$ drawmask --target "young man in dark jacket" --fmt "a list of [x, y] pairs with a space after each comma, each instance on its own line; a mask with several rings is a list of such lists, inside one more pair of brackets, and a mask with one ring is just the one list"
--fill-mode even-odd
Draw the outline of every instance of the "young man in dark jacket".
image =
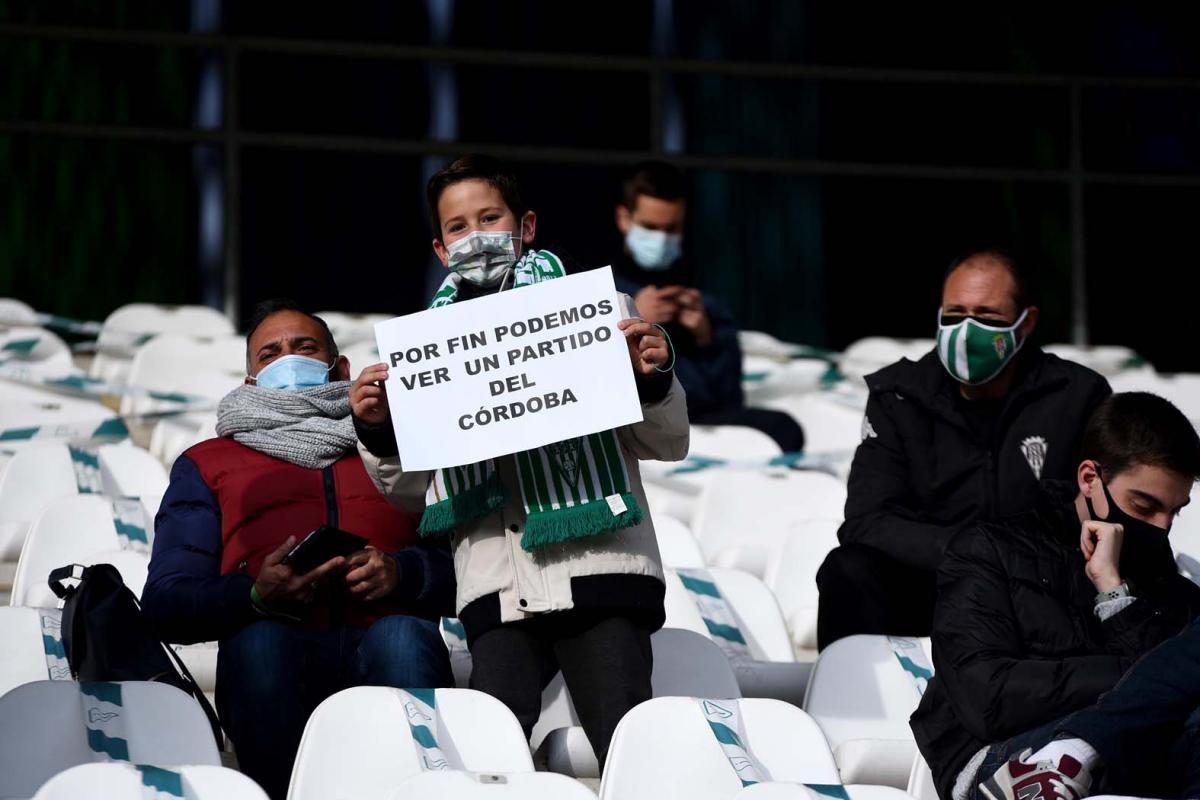
[[650, 161], [635, 165], [624, 180], [622, 201], [616, 207], [616, 222], [625, 246], [612, 265], [617, 289], [632, 297], [643, 320], [663, 326], [669, 334], [675, 351], [675, 372], [687, 395], [690, 422], [702, 425], [737, 425], [755, 428], [771, 436], [785, 453], [802, 451], [805, 437], [799, 423], [783, 411], [746, 407], [742, 387], [742, 355], [738, 340], [738, 328], [728, 308], [717, 298], [697, 288], [693, 267], [683, 253], [683, 233], [686, 210], [686, 180], [678, 168], [664, 162]]
[[1143, 654], [1180, 631], [1200, 610], [1200, 589], [1177, 573], [1166, 533], [1200, 473], [1200, 440], [1188, 420], [1166, 400], [1143, 392], [1113, 395], [1101, 404], [1086, 426], [1074, 484], [1048, 484], [1045, 500], [1032, 510], [1000, 522], [981, 524], [953, 539], [940, 567], [933, 635], [934, 675], [912, 720], [913, 731], [943, 800], [975, 800], [978, 786], [1010, 758], [1051, 737], [1039, 729], [1097, 700]]
[[[452, 686], [449, 658], [438, 628], [438, 613], [453, 609], [454, 581], [448, 547], [417, 544], [414, 518], [397, 511], [375, 490], [358, 453], [350, 410], [348, 364], [323, 321], [284, 301], [261, 305], [247, 334], [247, 382], [226, 396], [218, 407], [217, 437], [193, 446], [176, 460], [156, 520], [156, 536], [141, 604], [161, 637], [174, 644], [219, 640], [216, 701], [221, 722], [233, 741], [241, 769], [278, 800], [285, 797], [295, 756], [309, 715], [327, 696], [353, 685], [385, 685], [403, 689]], [[333, 557], [303, 575], [293, 570], [284, 559], [294, 544], [324, 524], [364, 537], [369, 547], [345, 558]]]
[[985, 250], [956, 261], [945, 275], [936, 349], [915, 363], [905, 359], [865, 378], [870, 391], [859, 445], [849, 476], [845, 521], [838, 533], [841, 545], [829, 553], [817, 576], [819, 590], [818, 647], [852, 634], [929, 635], [933, 615], [935, 573], [949, 539], [969, 526], [1030, 508], [1042, 479], [1068, 480], [1073, 476], [1080, 433], [1089, 414], [1110, 391], [1107, 382], [1092, 370], [1044, 353], [1029, 342], [1039, 315], [1018, 265], [1006, 254]]

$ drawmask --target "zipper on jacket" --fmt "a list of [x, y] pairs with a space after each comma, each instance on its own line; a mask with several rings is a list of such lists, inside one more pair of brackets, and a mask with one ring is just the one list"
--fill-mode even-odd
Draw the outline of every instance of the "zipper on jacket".
[[[518, 563], [520, 556], [516, 553], [518, 546], [515, 535], [520, 530], [516, 524], [504, 526], [504, 532], [507, 546], [507, 553], [513, 577], [513, 585], [518, 598], [518, 605], [521, 610], [526, 610], [528, 602], [524, 595], [521, 585]], [[500, 521], [504, 522], [502, 514]]]
[[338, 527], [339, 518], [336, 495], [335, 479], [332, 465], [326, 467], [322, 469], [323, 474], [325, 498], [327, 513], [327, 525], [334, 528]]

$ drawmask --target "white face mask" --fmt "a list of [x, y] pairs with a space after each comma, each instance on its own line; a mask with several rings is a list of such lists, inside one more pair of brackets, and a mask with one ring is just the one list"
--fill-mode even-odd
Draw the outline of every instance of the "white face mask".
[[489, 288], [501, 283], [517, 259], [516, 241], [511, 231], [476, 231], [446, 246], [449, 269], [458, 274], [466, 281], [481, 288]]
[[682, 235], [647, 229], [635, 223], [630, 228], [625, 238], [625, 242], [633, 259], [642, 269], [650, 271], [666, 271], [681, 255]]

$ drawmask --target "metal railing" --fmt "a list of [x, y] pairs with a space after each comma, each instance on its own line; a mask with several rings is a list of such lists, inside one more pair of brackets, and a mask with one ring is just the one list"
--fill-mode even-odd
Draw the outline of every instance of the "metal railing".
[[[661, 158], [682, 168], [817, 177], [853, 177], [1047, 183], [1067, 186], [1070, 206], [1072, 339], [1080, 345], [1088, 340], [1083, 188], [1090, 184], [1166, 187], [1200, 187], [1200, 175], [1093, 171], [1084, 169], [1082, 155], [1082, 94], [1085, 89], [1200, 89], [1200, 79], [1148, 78], [892, 69], [518, 51], [227, 35], [16, 24], [0, 24], [0, 37], [133, 46], [172, 47], [219, 53], [224, 63], [224, 112], [221, 126], [214, 128], [178, 128], [25, 120], [0, 120], [0, 133], [221, 147], [224, 153], [225, 217], [224, 255], [226, 302], [237, 296], [239, 243], [240, 150], [246, 146], [357, 153], [421, 156], [484, 152], [515, 160], [584, 165], [623, 165], [645, 158]], [[661, 99], [666, 77], [687, 75], [815, 81], [909, 84], [968, 85], [987, 87], [1061, 88], [1067, 93], [1069, 127], [1066, 168], [1017, 168], [807, 159], [744, 155], [663, 154]], [[647, 150], [528, 146], [495, 143], [242, 130], [238, 123], [238, 64], [242, 53], [261, 53], [333, 56], [364, 59], [645, 74], [649, 81], [651, 131]]]

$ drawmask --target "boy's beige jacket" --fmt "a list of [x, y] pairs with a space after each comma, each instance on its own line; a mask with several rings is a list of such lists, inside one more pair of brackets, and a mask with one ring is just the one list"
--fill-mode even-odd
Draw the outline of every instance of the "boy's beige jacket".
[[[644, 421], [616, 430], [634, 494], [645, 514], [639, 525], [588, 539], [548, 546], [532, 554], [521, 548], [525, 517], [514, 460], [510, 455], [494, 460], [501, 482], [509, 491], [509, 501], [502, 510], [472, 521], [452, 534], [452, 542], [457, 582], [456, 611], [460, 613], [471, 601], [498, 592], [502, 622], [518, 621], [534, 614], [573, 608], [571, 577], [606, 574], [643, 574], [663, 579], [662, 566], [639, 468], [638, 460], [679, 461], [687, 456], [689, 444], [689, 428], [685, 392], [673, 376], [671, 389], [661, 402], [642, 405]], [[383, 494], [400, 510], [420, 513], [424, 508], [426, 491], [431, 475], [429, 471], [404, 472], [398, 457], [378, 458], [358, 444], [368, 474]]]

